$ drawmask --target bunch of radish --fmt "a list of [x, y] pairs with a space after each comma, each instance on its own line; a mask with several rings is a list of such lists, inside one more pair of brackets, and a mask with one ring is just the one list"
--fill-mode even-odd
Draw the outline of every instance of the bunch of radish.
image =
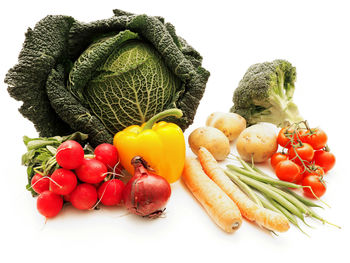
[[325, 132], [318, 128], [310, 128], [307, 122], [303, 121], [280, 130], [277, 139], [277, 143], [283, 148], [281, 152], [278, 152], [273, 155], [270, 160], [272, 166], [275, 170], [277, 177], [282, 180], [299, 184], [307, 187], [303, 188], [304, 195], [311, 198], [320, 197], [326, 192], [326, 184], [324, 180], [324, 175], [335, 166], [335, 158], [334, 154], [330, 152], [327, 143], [328, 138]]
[[63, 206], [64, 201], [69, 202], [76, 208], [82, 210], [87, 210], [92, 209], [99, 203], [108, 206], [112, 206], [117, 205], [121, 202], [124, 184], [121, 180], [116, 178], [117, 173], [120, 171], [118, 151], [113, 145], [106, 143], [97, 146], [94, 151], [94, 155], [90, 156], [84, 154], [84, 149], [77, 141], [69, 140], [64, 142], [57, 148], [57, 152], [55, 157], [59, 168], [54, 171], [51, 175], [43, 176], [39, 173], [35, 174], [31, 181], [31, 185], [34, 191], [39, 194], [37, 201], [37, 208], [40, 213], [47, 218], [51, 218], [55, 216], [59, 213]]
[[37, 199], [37, 208], [40, 213], [47, 218], [55, 217], [62, 209], [64, 202], [69, 203], [76, 208], [82, 210], [87, 210], [94, 209], [100, 203], [107, 206], [114, 206], [119, 205], [122, 201], [126, 209], [131, 213], [144, 217], [155, 218], [160, 216], [164, 211], [171, 194], [171, 189], [170, 185], [166, 179], [156, 174], [142, 157], [136, 156], [131, 160], [135, 170], [133, 175], [126, 185], [118, 178], [122, 169], [119, 163], [119, 157], [117, 149], [111, 144], [105, 143], [98, 145], [94, 150], [93, 155], [85, 155], [83, 147], [77, 142], [73, 140], [64, 141], [58, 148], [54, 157], [59, 167], [53, 171], [51, 175], [42, 176], [39, 172], [33, 176], [31, 182], [32, 189], [39, 195]]

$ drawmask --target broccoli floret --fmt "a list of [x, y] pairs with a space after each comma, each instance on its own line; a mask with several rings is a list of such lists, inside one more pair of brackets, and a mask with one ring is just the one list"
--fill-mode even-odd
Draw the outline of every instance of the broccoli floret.
[[250, 66], [234, 92], [233, 99], [234, 106], [230, 110], [242, 116], [246, 119], [248, 125], [252, 125], [261, 122], [269, 122], [281, 127], [303, 120], [299, 113], [297, 106], [292, 100], [295, 88], [296, 72], [296, 68], [292, 64], [285, 60], [273, 60], [275, 61], [255, 64]]

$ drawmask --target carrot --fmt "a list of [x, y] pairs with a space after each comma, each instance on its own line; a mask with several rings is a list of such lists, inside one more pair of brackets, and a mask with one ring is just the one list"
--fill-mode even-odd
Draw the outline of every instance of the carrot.
[[201, 147], [198, 152], [198, 157], [201, 164], [205, 173], [235, 202], [240, 210], [242, 215], [247, 219], [256, 223], [270, 230], [284, 232], [289, 229], [289, 224], [288, 220], [285, 216], [281, 214], [257, 205], [245, 194], [240, 190], [238, 186], [231, 181], [226, 175], [217, 162], [208, 150], [203, 147]]
[[237, 206], [204, 172], [198, 160], [193, 157], [187, 157], [185, 161], [184, 171], [183, 169], [182, 179], [194, 196], [205, 209], [214, 222], [226, 232], [231, 233], [238, 229], [241, 225], [242, 221], [242, 216]]

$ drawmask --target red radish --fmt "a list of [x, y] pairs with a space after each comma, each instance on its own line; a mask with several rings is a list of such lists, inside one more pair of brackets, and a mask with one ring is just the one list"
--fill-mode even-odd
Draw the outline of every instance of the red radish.
[[104, 143], [97, 146], [94, 151], [95, 158], [105, 164], [107, 167], [108, 168], [112, 170], [117, 164], [119, 161], [119, 157], [117, 149], [114, 145], [106, 143]]
[[63, 204], [63, 200], [61, 196], [47, 190], [43, 192], [38, 196], [37, 201], [37, 208], [40, 214], [41, 214], [47, 218], [51, 218], [56, 216], [60, 211], [62, 208]]
[[55, 170], [51, 176], [50, 185], [50, 190], [54, 193], [61, 195], [66, 195], [72, 192], [76, 186], [77, 184], [77, 179], [75, 174], [71, 171], [63, 168], [58, 168], [60, 169]]
[[135, 171], [134, 176], [129, 180], [124, 189], [123, 194], [123, 198], [125, 205], [129, 212], [138, 215], [146, 217], [150, 217], [154, 218], [160, 216], [163, 212], [165, 210], [165, 206], [169, 199], [171, 194], [171, 189], [170, 185], [167, 180], [160, 176], [148, 170], [148, 166], [146, 162], [141, 157], [137, 156], [132, 159], [131, 163], [134, 167]]
[[122, 198], [122, 193], [124, 188], [124, 184], [121, 180], [117, 179], [112, 179], [103, 183], [98, 189], [98, 195], [99, 199], [103, 205], [110, 206], [118, 205], [120, 202]]
[[39, 194], [45, 191], [49, 190], [49, 185], [50, 181], [48, 176], [42, 176], [41, 174], [37, 173], [32, 177], [31, 182], [31, 186], [35, 192]]
[[80, 167], [79, 167], [75, 170], [77, 175], [80, 180], [86, 183], [95, 184], [100, 182], [103, 181], [106, 176], [108, 171], [107, 168], [102, 162], [95, 159], [85, 158], [82, 163]]
[[75, 169], [79, 167], [82, 163], [84, 158], [84, 151], [82, 146], [77, 142], [72, 140], [69, 140], [64, 142], [58, 147], [56, 155], [56, 160], [58, 164], [62, 167], [66, 169]]
[[97, 200], [97, 193], [96, 189], [93, 185], [85, 183], [82, 183], [77, 186], [70, 195], [70, 201], [73, 206], [78, 209], [82, 210], [86, 210], [90, 209], [96, 204]]

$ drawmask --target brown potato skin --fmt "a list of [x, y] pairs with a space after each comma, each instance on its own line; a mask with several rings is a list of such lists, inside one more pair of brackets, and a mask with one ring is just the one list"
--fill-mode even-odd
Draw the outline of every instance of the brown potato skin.
[[216, 128], [222, 131], [228, 138], [230, 142], [234, 141], [239, 135], [246, 127], [246, 120], [241, 116], [235, 113], [223, 112], [213, 112], [213, 113], [209, 115], [206, 121], [206, 125], [212, 127]]
[[278, 147], [277, 140], [277, 136], [273, 129], [267, 125], [263, 124], [256, 124], [245, 129], [239, 136], [236, 143], [236, 147], [237, 151], [243, 160], [249, 162], [253, 159], [255, 163], [261, 163], [266, 161], [277, 151]]
[[189, 145], [193, 153], [197, 155], [200, 147], [204, 147], [213, 155], [216, 160], [220, 161], [225, 160], [230, 152], [230, 144], [228, 139], [223, 132], [215, 128], [211, 127], [199, 127], [190, 134], [188, 138]]

